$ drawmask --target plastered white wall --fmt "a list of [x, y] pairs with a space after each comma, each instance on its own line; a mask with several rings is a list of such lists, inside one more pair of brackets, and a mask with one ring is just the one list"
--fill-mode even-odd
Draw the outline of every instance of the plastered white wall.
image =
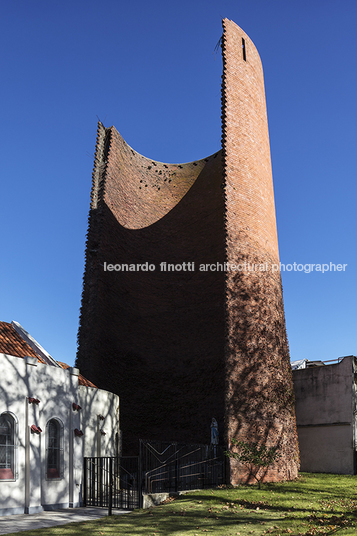
[[[78, 385], [78, 369], [64, 369], [38, 363], [35, 358], [20, 358], [0, 353], [0, 414], [7, 412], [15, 418], [15, 477], [14, 481], [0, 480], [0, 515], [19, 513], [32, 513], [47, 509], [81, 505], [82, 500], [83, 456], [96, 456], [99, 450], [102, 456], [116, 455], [116, 434], [119, 434], [119, 397], [106, 391]], [[63, 426], [63, 440], [62, 477], [58, 479], [47, 479], [46, 470], [46, 428], [48, 421], [55, 417]], [[43, 430], [40, 434], [32, 433], [29, 428], [34, 424]], [[41, 400], [38, 405], [29, 403], [29, 396]], [[74, 433], [74, 428], [83, 431], [83, 436], [77, 437]], [[79, 411], [73, 409], [74, 402], [83, 408]]]

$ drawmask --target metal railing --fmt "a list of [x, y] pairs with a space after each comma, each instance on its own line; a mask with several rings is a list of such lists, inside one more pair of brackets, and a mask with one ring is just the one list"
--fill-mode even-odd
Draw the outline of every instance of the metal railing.
[[212, 445], [181, 444], [174, 442], [140, 440], [140, 452], [141, 468], [144, 480], [143, 485], [143, 493], [147, 494], [167, 492], [176, 492], [184, 490], [201, 489], [218, 486], [225, 483], [225, 464], [224, 447]]
[[110, 516], [112, 508], [131, 510], [140, 507], [139, 490], [139, 462], [138, 457], [84, 457], [84, 506], [91, 506], [108, 507]]
[[172, 442], [140, 440], [140, 457], [84, 457], [84, 506], [108, 507], [109, 516], [114, 508], [131, 510], [142, 506], [142, 494], [148, 494], [177, 492], [187, 490], [211, 488], [225, 483], [226, 465], [226, 458], [224, 454], [224, 447], [212, 445], [184, 444]]

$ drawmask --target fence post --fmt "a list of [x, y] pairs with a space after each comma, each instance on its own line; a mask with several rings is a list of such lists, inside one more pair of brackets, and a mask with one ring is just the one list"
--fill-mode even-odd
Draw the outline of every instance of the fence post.
[[139, 440], [139, 448], [138, 469], [138, 487], [137, 485], [138, 492], [138, 496], [139, 508], [143, 508], [143, 496], [142, 475], [142, 466], [143, 468], [142, 459], [143, 453], [142, 444], [142, 440]]
[[179, 474], [179, 465], [177, 449], [177, 444], [175, 444], [175, 492], [178, 492], [179, 484], [178, 486]]
[[108, 512], [108, 516], [111, 516], [112, 514], [112, 508], [113, 488], [113, 463], [112, 465], [113, 460], [111, 456], [109, 459], [109, 495]]
[[87, 506], [87, 458], [84, 458], [84, 469], [83, 488], [83, 505], [86, 506]]

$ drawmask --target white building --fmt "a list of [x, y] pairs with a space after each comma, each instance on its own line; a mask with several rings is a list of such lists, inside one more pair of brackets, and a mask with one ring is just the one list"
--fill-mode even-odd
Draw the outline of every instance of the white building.
[[35, 513], [43, 510], [81, 506], [82, 500], [83, 456], [114, 456], [119, 454], [119, 396], [100, 389], [81, 375], [77, 369], [56, 361], [17, 323], [0, 322], [0, 515], [23, 513]]

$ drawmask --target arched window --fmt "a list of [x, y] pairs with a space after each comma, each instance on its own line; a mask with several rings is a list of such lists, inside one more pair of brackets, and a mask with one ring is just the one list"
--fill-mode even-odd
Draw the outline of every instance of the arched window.
[[62, 477], [61, 473], [62, 471], [62, 451], [63, 453], [62, 444], [62, 427], [60, 422], [56, 419], [51, 419], [47, 424], [47, 479], [57, 479]]
[[13, 417], [10, 414], [4, 413], [0, 416], [0, 480], [14, 479], [14, 475], [15, 471], [14, 467], [15, 463], [15, 422]]

